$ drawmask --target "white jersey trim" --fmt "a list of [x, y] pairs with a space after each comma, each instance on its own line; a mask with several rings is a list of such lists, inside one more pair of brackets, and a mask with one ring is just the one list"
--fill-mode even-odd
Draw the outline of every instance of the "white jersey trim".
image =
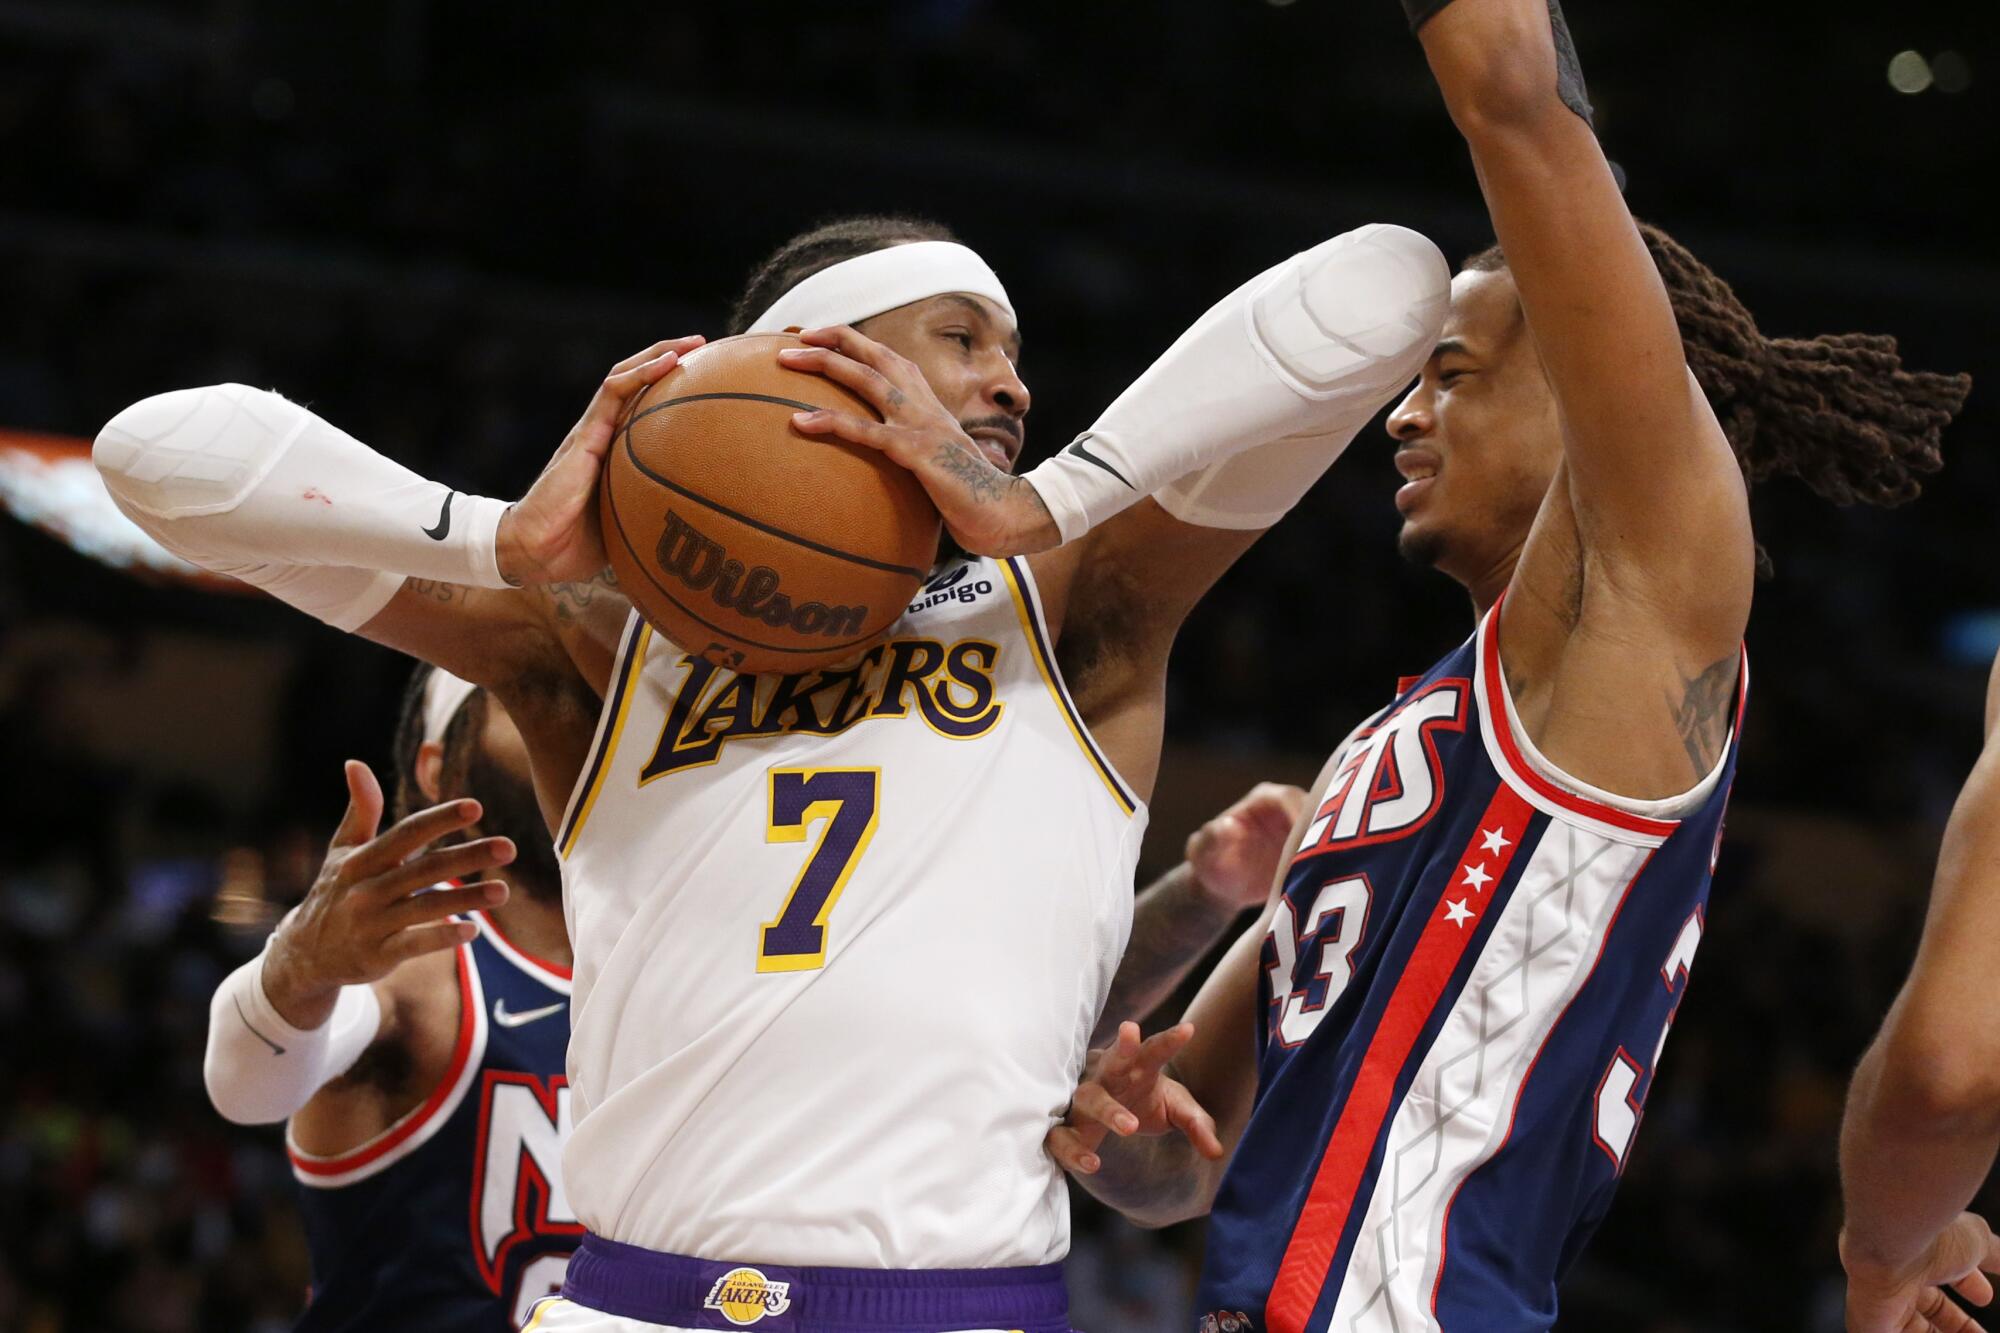
[[1489, 610], [1476, 631], [1475, 680], [1482, 741], [1493, 764], [1510, 787], [1541, 812], [1615, 840], [1655, 848], [1678, 828], [1680, 817], [1697, 811], [1713, 794], [1736, 746], [1748, 687], [1747, 656], [1743, 657], [1739, 675], [1737, 711], [1716, 764], [1696, 786], [1677, 796], [1654, 801], [1618, 796], [1576, 779], [1547, 760], [1532, 743], [1521, 723], [1500, 667], [1499, 616], [1504, 599]]
[[1136, 796], [1100, 749], [1071, 697], [1055, 657], [1053, 636], [1047, 631], [1047, 618], [1039, 597], [1039, 589], [1025, 559], [1010, 557], [995, 561], [1013, 594], [1027, 644], [1045, 683], [1076, 740], [1114, 798], [1127, 815], [1138, 815], [1146, 809], [1146, 803]]
[[555, 845], [559, 857], [567, 856], [586, 822], [614, 758], [619, 736], [629, 711], [633, 685], [643, 666], [653, 629], [636, 611], [629, 613], [621, 645], [586, 762], [580, 770], [556, 834]]
[[379, 1174], [416, 1151], [435, 1136], [459, 1106], [476, 1077], [484, 1057], [488, 1035], [488, 1023], [477, 965], [468, 942], [457, 949], [461, 1008], [459, 1034], [451, 1065], [427, 1100], [351, 1152], [329, 1156], [310, 1155], [299, 1146], [288, 1123], [285, 1143], [296, 1180], [309, 1188], [330, 1189], [346, 1186]]

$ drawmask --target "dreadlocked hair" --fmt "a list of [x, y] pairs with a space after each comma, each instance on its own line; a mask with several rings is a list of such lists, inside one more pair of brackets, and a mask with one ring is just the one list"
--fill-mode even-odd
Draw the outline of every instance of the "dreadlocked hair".
[[[1940, 435], [1964, 405], [1971, 377], [1904, 370], [1895, 338], [1886, 335], [1836, 334], [1804, 339], [1768, 338], [1728, 284], [1659, 228], [1642, 222], [1637, 226], [1667, 291], [1680, 329], [1688, 365], [1707, 398], [1750, 485], [1777, 475], [1791, 476], [1834, 504], [1901, 505], [1919, 496], [1920, 477], [1941, 469]], [[1495, 245], [1466, 261], [1467, 271], [1493, 272], [1506, 268], [1504, 253]]]
[[958, 238], [944, 225], [926, 219], [902, 215], [860, 215], [829, 221], [790, 238], [756, 267], [734, 303], [728, 326], [730, 334], [741, 333], [777, 299], [811, 276], [835, 264], [899, 244], [926, 241], [954, 241]]

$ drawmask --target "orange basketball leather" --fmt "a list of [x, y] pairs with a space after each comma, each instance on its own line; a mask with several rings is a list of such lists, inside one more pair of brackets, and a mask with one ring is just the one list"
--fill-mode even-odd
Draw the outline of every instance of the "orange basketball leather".
[[742, 672], [798, 672], [849, 658], [884, 633], [902, 613], [936, 558], [942, 523], [914, 475], [870, 448], [801, 434], [791, 428], [791, 413], [820, 407], [877, 416], [863, 399], [825, 377], [787, 369], [775, 359], [780, 348], [804, 345], [790, 334], [759, 334], [725, 339], [700, 348], [636, 400], [613, 442], [599, 494], [605, 544], [622, 589], [654, 627], [685, 650]]

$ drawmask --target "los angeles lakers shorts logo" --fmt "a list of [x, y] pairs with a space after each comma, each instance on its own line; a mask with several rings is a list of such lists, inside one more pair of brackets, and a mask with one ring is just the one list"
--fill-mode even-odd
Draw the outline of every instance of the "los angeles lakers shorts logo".
[[771, 1281], [759, 1270], [749, 1267], [737, 1267], [717, 1279], [704, 1301], [705, 1308], [717, 1311], [732, 1323], [741, 1326], [753, 1325], [767, 1317], [782, 1315], [789, 1307], [789, 1283]]

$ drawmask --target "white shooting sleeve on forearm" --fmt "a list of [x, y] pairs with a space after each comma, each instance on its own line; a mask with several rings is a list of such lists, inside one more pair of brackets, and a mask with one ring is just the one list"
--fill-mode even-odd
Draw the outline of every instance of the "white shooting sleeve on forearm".
[[121, 511], [170, 551], [206, 569], [242, 579], [338, 628], [353, 631], [379, 612], [408, 576], [493, 588], [503, 587], [494, 546], [505, 502], [457, 493], [382, 456], [308, 410], [272, 392], [224, 383], [155, 395], [124, 409], [102, 429], [93, 448], [94, 463]]
[[370, 985], [342, 986], [328, 1022], [313, 1030], [292, 1028], [278, 1013], [265, 992], [262, 978], [264, 951], [225, 978], [212, 1000], [203, 1074], [210, 1100], [220, 1115], [235, 1124], [263, 1124], [283, 1121], [303, 1107], [319, 1089], [351, 1068], [380, 1030], [381, 1003]]
[[1181, 520], [1204, 527], [1266, 528], [1288, 511], [1381, 407], [1418, 373], [1435, 344], [1450, 300], [1450, 270], [1435, 245], [1413, 230], [1381, 224], [1359, 228], [1291, 258], [1247, 282], [1204, 314], [1067, 449], [1027, 473], [1067, 542], [1149, 494]]

